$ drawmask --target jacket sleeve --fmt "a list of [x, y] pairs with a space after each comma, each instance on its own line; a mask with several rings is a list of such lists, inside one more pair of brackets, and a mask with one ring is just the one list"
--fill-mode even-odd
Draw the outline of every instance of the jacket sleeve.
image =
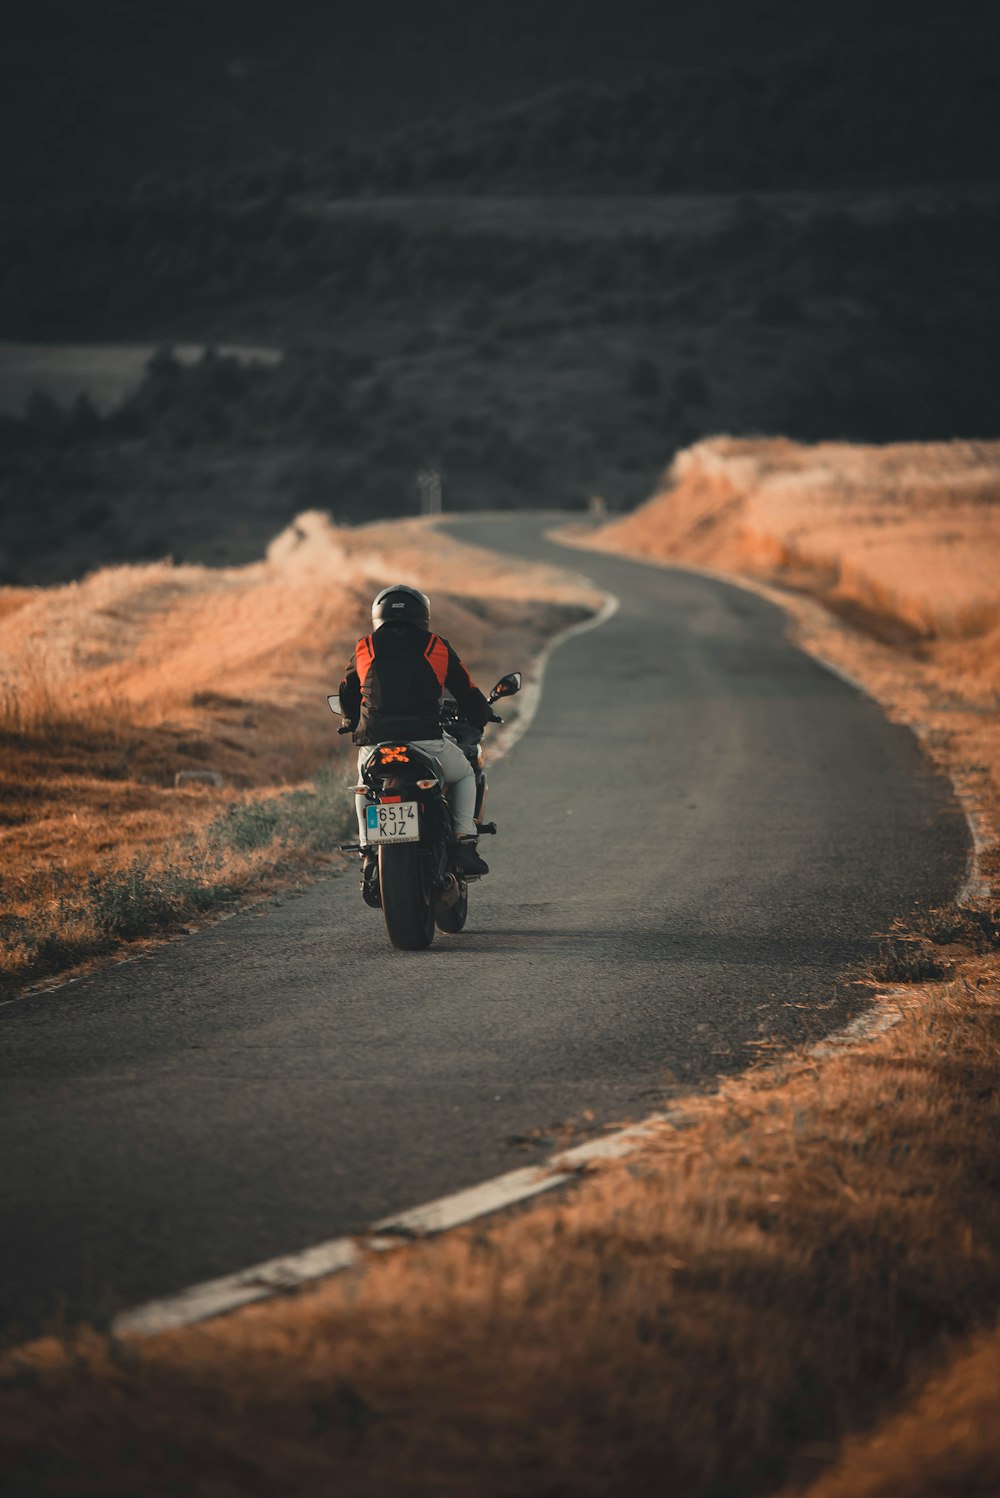
[[455, 698], [461, 718], [478, 728], [482, 728], [490, 721], [492, 710], [485, 696], [475, 685], [468, 671], [453, 648], [448, 644], [448, 667], [444, 686]]
[[344, 677], [339, 686], [339, 694], [343, 718], [353, 731], [357, 728], [361, 710], [361, 686], [356, 661], [356, 649], [352, 653], [347, 665]]

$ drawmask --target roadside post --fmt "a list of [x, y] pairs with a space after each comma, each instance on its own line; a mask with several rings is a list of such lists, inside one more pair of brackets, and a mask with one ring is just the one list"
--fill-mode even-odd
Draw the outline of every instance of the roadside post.
[[442, 514], [442, 487], [440, 474], [433, 470], [421, 470], [417, 475], [417, 485], [421, 502], [421, 513], [429, 516]]

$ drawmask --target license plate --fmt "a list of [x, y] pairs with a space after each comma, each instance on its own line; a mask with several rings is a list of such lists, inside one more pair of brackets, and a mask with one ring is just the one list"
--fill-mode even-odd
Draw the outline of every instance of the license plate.
[[419, 841], [419, 808], [416, 802], [404, 802], [393, 804], [369, 804], [365, 810], [368, 842], [381, 843], [412, 842]]

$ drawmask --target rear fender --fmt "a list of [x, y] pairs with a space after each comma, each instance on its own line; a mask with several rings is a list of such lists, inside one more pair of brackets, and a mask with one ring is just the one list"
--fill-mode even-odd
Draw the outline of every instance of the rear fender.
[[375, 745], [373, 754], [367, 760], [362, 771], [362, 777], [366, 783], [374, 787], [381, 785], [388, 789], [395, 790], [421, 779], [434, 779], [443, 788], [443, 773], [437, 760], [425, 752], [408, 743], [402, 744], [398, 741], [387, 741]]

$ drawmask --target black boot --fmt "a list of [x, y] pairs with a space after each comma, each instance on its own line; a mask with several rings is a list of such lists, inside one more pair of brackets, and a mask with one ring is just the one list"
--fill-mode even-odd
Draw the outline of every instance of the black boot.
[[451, 846], [451, 860], [454, 867], [459, 873], [468, 876], [480, 876], [489, 873], [489, 866], [477, 853], [477, 838], [467, 837], [454, 841]]
[[363, 898], [368, 905], [374, 908], [380, 908], [381, 904], [378, 870], [378, 856], [377, 849], [369, 847], [363, 850], [361, 865], [361, 890]]

